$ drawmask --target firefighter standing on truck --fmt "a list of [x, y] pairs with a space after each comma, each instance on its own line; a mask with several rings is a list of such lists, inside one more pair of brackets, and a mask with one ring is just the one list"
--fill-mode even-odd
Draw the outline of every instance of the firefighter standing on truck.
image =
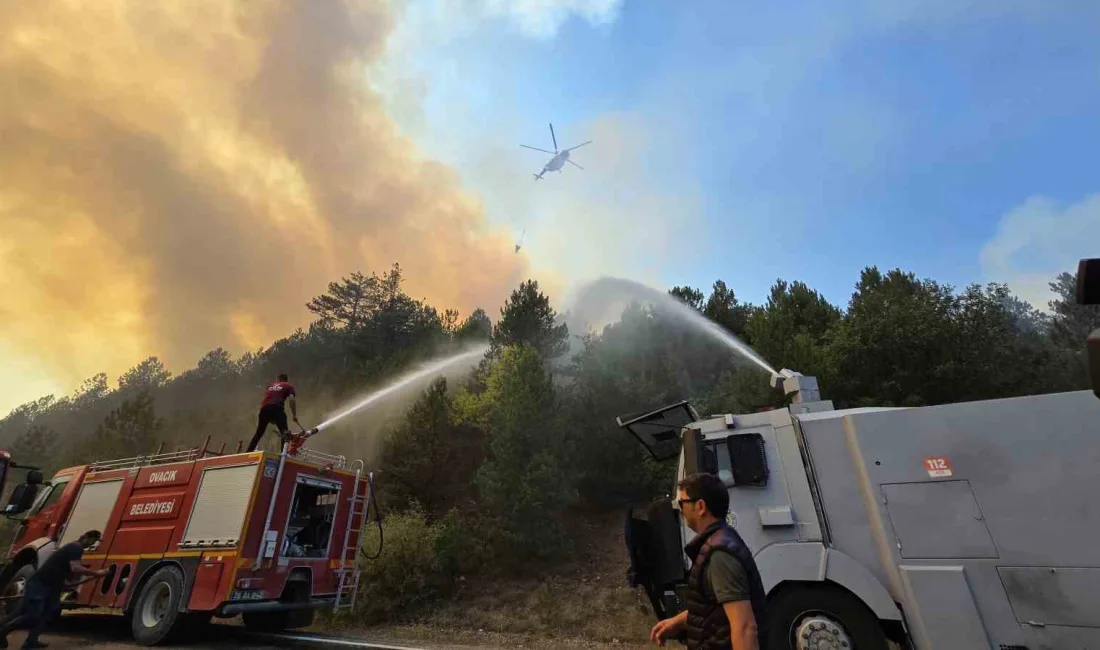
[[278, 428], [282, 439], [288, 437], [290, 433], [283, 404], [289, 400], [293, 422], [298, 423], [295, 397], [296, 393], [295, 388], [290, 382], [286, 373], [278, 375], [277, 379], [266, 387], [262, 404], [258, 414], [258, 422], [256, 431], [247, 449], [250, 452], [255, 450], [270, 424], [275, 424]]

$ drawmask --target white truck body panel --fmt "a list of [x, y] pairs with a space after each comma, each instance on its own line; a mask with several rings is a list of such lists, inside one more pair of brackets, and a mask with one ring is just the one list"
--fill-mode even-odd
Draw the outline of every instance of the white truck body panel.
[[[1100, 546], [1095, 543], [1100, 507], [1095, 488], [1100, 460], [1100, 402], [1090, 390], [928, 407], [856, 413], [839, 411], [796, 417], [812, 463], [830, 545], [867, 567], [903, 607], [918, 648], [1025, 646], [1029, 648], [1100, 647]], [[989, 640], [973, 646], [983, 629]]]
[[[704, 418], [684, 426], [677, 478], [698, 468], [715, 473], [729, 485], [731, 521], [754, 554], [766, 589], [797, 583], [835, 583], [853, 593], [882, 621], [900, 621], [915, 650], [1100, 648], [1100, 504], [1095, 487], [1100, 473], [1100, 401], [1090, 390], [926, 407], [833, 410], [830, 401], [796, 402], [789, 408], [746, 415], [726, 415]], [[666, 609], [679, 567], [668, 569], [672, 543], [658, 531], [675, 520], [683, 545], [695, 535], [676, 517], [650, 507], [649, 523], [638, 528], [653, 558], [636, 577], [648, 587], [656, 609]], [[757, 434], [766, 458], [767, 478], [763, 483], [736, 485], [729, 449], [731, 435]], [[699, 451], [696, 460], [688, 460], [688, 433]]]

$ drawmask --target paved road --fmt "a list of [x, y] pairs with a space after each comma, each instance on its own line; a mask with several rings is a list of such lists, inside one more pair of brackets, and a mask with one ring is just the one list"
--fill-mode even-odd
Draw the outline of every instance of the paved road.
[[[164, 649], [193, 650], [226, 650], [230, 648], [253, 650], [284, 650], [288, 648], [361, 648], [365, 650], [419, 650], [410, 646], [369, 643], [349, 640], [323, 644], [304, 643], [295, 638], [267, 638], [247, 634], [241, 626], [230, 624], [212, 624], [192, 634], [190, 639], [182, 639], [179, 645], [159, 646]], [[43, 641], [49, 643], [51, 649], [70, 648], [94, 648], [98, 650], [134, 650], [142, 647], [133, 642], [127, 619], [120, 616], [75, 613], [64, 615], [56, 625], [43, 636]], [[9, 647], [17, 649], [25, 637], [25, 631], [15, 631], [9, 637]], [[305, 635], [291, 635], [300, 638]]]

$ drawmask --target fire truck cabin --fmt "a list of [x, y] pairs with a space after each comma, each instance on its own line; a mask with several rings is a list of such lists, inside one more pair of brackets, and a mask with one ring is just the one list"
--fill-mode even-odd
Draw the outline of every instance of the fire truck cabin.
[[0, 580], [4, 595], [21, 593], [23, 582], [57, 546], [76, 540], [86, 531], [96, 528], [104, 533], [99, 546], [85, 552], [82, 562], [92, 569], [108, 568], [109, 574], [80, 585], [64, 599], [66, 607], [112, 607], [131, 616], [135, 639], [146, 645], [161, 643], [188, 622], [242, 615], [248, 628], [271, 631], [310, 625], [316, 607], [347, 608], [353, 606], [358, 580], [357, 555], [373, 483], [360, 460], [348, 465], [345, 458], [304, 449], [293, 455], [261, 452], [217, 454], [203, 448], [67, 468], [39, 487], [33, 504], [27, 509]]

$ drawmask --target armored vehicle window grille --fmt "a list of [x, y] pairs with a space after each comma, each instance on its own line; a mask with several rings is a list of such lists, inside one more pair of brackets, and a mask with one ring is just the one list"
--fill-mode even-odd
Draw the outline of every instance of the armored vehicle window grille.
[[727, 438], [727, 444], [734, 484], [740, 486], [766, 486], [768, 478], [768, 470], [763, 437], [760, 433], [733, 434]]

